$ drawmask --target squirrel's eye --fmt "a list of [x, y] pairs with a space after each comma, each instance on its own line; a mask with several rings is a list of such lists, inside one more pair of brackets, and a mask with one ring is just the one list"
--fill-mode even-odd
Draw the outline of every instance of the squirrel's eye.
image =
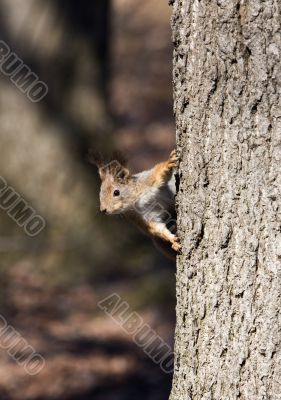
[[117, 188], [115, 191], [114, 189], [113, 195], [116, 197], [120, 195], [120, 192]]

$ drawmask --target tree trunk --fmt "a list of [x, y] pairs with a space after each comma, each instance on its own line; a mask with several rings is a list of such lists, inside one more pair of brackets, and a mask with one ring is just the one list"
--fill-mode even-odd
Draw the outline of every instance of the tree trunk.
[[281, 167], [281, 66], [280, 0], [212, 0], [175, 0], [173, 6], [172, 28], [174, 45], [174, 90], [178, 148], [180, 159], [180, 182], [177, 200], [179, 233], [183, 249], [178, 259], [177, 286], [177, 316], [174, 383], [170, 400], [205, 399], [225, 400], [244, 399], [281, 399], [280, 303], [281, 289], [280, 177]]

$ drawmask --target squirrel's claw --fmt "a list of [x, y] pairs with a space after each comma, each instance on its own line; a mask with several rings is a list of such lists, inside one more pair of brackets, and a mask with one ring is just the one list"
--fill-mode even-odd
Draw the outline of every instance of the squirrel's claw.
[[168, 161], [168, 166], [169, 168], [173, 168], [177, 167], [178, 162], [178, 158], [176, 152], [176, 150], [173, 150], [170, 154]]
[[178, 253], [180, 252], [182, 247], [180, 243], [179, 244], [179, 239], [180, 238], [176, 237], [173, 242], [172, 245], [172, 249], [176, 251]]

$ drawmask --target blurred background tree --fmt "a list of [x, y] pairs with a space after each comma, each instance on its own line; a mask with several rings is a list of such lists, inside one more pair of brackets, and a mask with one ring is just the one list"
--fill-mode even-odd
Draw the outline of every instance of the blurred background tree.
[[125, 152], [131, 161], [130, 167], [135, 171], [149, 167], [166, 156], [175, 144], [172, 112], [170, 14], [168, 6], [155, 0], [146, 3], [130, 0], [61, 1], [47, 0], [0, 0], [1, 38], [48, 86], [48, 95], [40, 103], [32, 103], [4, 75], [0, 75], [1, 156], [0, 160], [1, 174], [16, 191], [46, 219], [47, 227], [36, 237], [30, 238], [1, 210], [0, 252], [2, 257], [1, 270], [1, 314], [46, 358], [46, 367], [38, 376], [30, 377], [4, 352], [0, 356], [0, 370], [6, 371], [0, 378], [1, 398], [14, 399], [110, 399], [143, 398], [164, 399], [168, 397], [171, 380], [133, 344], [123, 331], [97, 309], [97, 300], [117, 291], [169, 344], [173, 343], [174, 309], [174, 266], [157, 253], [150, 242], [120, 217], [109, 218], [100, 215], [98, 198], [99, 182], [96, 170], [85, 160], [89, 146], [107, 157], [116, 149]]

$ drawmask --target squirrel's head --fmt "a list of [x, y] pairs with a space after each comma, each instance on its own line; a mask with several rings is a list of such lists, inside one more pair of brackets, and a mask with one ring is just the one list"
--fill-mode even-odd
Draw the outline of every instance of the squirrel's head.
[[101, 179], [100, 198], [100, 210], [105, 213], [110, 214], [118, 214], [124, 212], [132, 207], [134, 203], [134, 199], [135, 195], [132, 187], [133, 179], [128, 169], [120, 164], [118, 161], [114, 161], [106, 165], [99, 167], [99, 174]]
[[[127, 168], [123, 164], [125, 161], [123, 157], [118, 153], [115, 154], [115, 161], [106, 164], [102, 159], [92, 152], [91, 151], [88, 157], [89, 161], [98, 167], [98, 171], [101, 179], [100, 198], [100, 211], [109, 214], [120, 214], [132, 208], [134, 204], [136, 196], [133, 186], [134, 186], [134, 179]], [[120, 162], [116, 160], [120, 158]]]

